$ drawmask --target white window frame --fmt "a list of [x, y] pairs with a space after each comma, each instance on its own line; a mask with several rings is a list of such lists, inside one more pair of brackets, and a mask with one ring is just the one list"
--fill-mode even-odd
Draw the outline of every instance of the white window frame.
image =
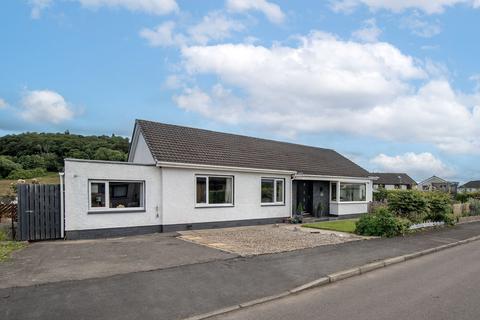
[[[274, 195], [274, 202], [262, 202], [262, 198], [261, 201], [261, 205], [264, 206], [274, 206], [285, 205], [285, 200], [286, 192], [285, 187], [286, 183], [284, 178], [264, 177], [261, 178], [260, 189], [260, 198], [261, 196], [261, 191], [262, 193], [261, 187], [263, 180], [273, 180], [274, 182], [274, 191], [273, 189]], [[281, 181], [283, 185], [283, 201], [277, 201], [277, 181]]]
[[[145, 187], [145, 181], [137, 180], [88, 180], [88, 211], [92, 213], [99, 212], [126, 212], [145, 211], [146, 196]], [[113, 208], [110, 208], [110, 191], [109, 184], [110, 182], [131, 183], [141, 183], [141, 201], [142, 206], [140, 207]], [[105, 184], [105, 207], [92, 207], [91, 197], [92, 193], [91, 191], [93, 183], [100, 184]]]
[[[233, 175], [207, 175], [201, 174], [203, 175], [195, 175], [194, 181], [195, 187], [195, 197], [194, 201], [195, 205], [196, 208], [215, 207], [234, 207], [235, 200], [235, 180]], [[232, 182], [232, 196], [231, 203], [217, 204], [210, 204], [209, 201], [209, 178], [230, 178]], [[206, 180], [206, 203], [197, 203], [197, 178], [205, 178]]]
[[[358, 203], [367, 203], [366, 198], [367, 200], [367, 183], [359, 182], [352, 182], [340, 181], [339, 184], [339, 186], [337, 190], [338, 194], [337, 195], [339, 201], [337, 202], [340, 203], [351, 203], [349, 204]], [[344, 184], [349, 184], [364, 185], [365, 187], [365, 200], [351, 201], [347, 201], [341, 200], [341, 185]]]

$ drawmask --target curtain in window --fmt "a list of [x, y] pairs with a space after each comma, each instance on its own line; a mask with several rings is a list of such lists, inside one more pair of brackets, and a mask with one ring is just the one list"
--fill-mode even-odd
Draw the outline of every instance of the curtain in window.
[[227, 178], [226, 180], [226, 184], [225, 193], [226, 193], [225, 198], [225, 202], [228, 203], [233, 203], [232, 198], [233, 200], [233, 189], [232, 180], [231, 178]]

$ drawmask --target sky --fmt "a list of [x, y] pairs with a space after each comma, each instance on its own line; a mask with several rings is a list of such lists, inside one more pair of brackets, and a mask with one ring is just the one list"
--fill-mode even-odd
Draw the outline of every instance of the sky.
[[460, 182], [480, 179], [480, 46], [478, 39], [480, 27], [480, 0], [341, 0], [337, 1], [223, 0], [4, 0], [0, 5], [0, 136], [28, 131], [45, 132], [65, 132], [130, 136], [135, 119], [144, 119], [335, 149], [368, 170], [378, 172], [406, 172], [418, 181], [433, 175]]

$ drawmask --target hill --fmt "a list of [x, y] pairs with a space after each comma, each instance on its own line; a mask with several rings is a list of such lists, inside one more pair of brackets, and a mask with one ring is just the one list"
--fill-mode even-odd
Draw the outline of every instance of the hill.
[[67, 133], [31, 133], [29, 132], [16, 135], [7, 135], [0, 138], [0, 178], [17, 179], [26, 179], [43, 176], [48, 172], [57, 172], [63, 169], [63, 158], [71, 158], [103, 160], [125, 161], [127, 156], [130, 141], [126, 138], [115, 136], [85, 136]]

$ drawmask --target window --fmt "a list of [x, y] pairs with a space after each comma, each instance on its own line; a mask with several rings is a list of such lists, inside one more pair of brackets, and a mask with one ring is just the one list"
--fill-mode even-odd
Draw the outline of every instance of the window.
[[233, 177], [229, 176], [196, 176], [196, 206], [233, 206]]
[[105, 183], [91, 183], [90, 188], [91, 199], [90, 202], [92, 208], [101, 207], [105, 207], [106, 203]]
[[332, 184], [331, 182], [331, 201], [335, 201], [336, 203], [337, 199], [337, 183], [333, 182]]
[[340, 183], [340, 201], [343, 202], [366, 201], [366, 184], [362, 183]]
[[285, 180], [276, 178], [261, 178], [261, 204], [271, 204], [284, 205], [284, 186]]
[[90, 211], [126, 211], [134, 209], [137, 210], [144, 210], [144, 182], [128, 181], [90, 181], [89, 185], [90, 187]]

